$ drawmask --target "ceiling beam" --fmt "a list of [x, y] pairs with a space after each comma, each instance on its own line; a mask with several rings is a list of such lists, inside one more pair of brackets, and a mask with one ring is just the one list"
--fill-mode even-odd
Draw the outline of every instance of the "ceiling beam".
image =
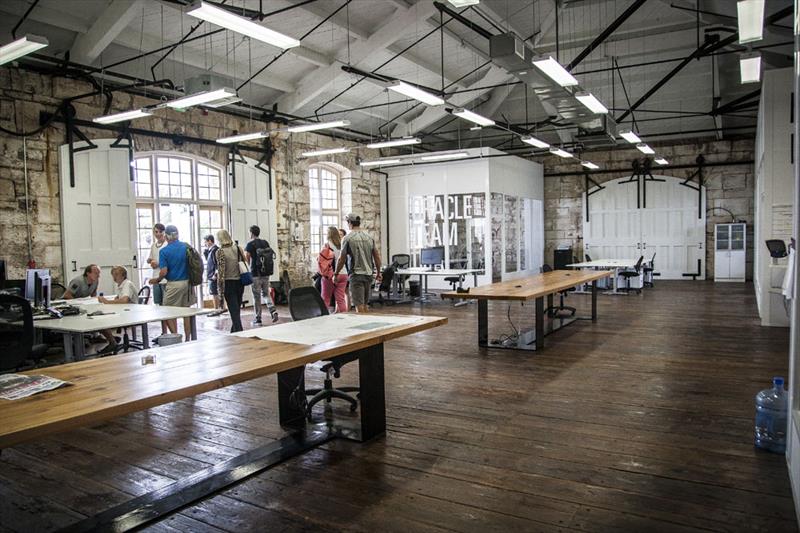
[[[386, 48], [407, 34], [408, 28], [413, 28], [421, 21], [432, 15], [435, 9], [432, 3], [422, 2], [404, 9], [399, 8], [366, 40], [360, 41], [351, 46], [350, 55], [350, 65], [363, 70], [371, 70], [378, 66], [375, 57], [382, 53], [386, 54]], [[324, 92], [336, 82], [341, 76], [346, 75], [341, 69], [339, 63], [333, 63], [326, 67], [320, 68], [306, 75], [297, 85], [296, 90], [280, 99], [278, 103], [279, 109], [289, 113], [294, 113]]]
[[87, 32], [78, 35], [75, 40], [70, 51], [70, 59], [76, 62], [88, 65], [92, 65], [110, 43], [118, 36], [137, 15], [142, 15], [143, 0], [115, 0], [106, 7]]

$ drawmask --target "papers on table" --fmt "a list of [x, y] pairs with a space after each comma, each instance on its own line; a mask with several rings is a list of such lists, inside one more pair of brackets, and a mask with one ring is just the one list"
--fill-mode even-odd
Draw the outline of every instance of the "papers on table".
[[11, 400], [15, 400], [27, 397], [38, 393], [55, 389], [64, 386], [71, 384], [68, 382], [42, 375], [5, 374], [7, 375], [0, 375], [0, 399]]
[[256, 338], [282, 342], [311, 345], [342, 339], [364, 333], [368, 331], [373, 331], [411, 324], [424, 320], [422, 316], [372, 315], [362, 315], [351, 313], [343, 313], [314, 318], [301, 321], [263, 327], [235, 333], [232, 335], [248, 338]]

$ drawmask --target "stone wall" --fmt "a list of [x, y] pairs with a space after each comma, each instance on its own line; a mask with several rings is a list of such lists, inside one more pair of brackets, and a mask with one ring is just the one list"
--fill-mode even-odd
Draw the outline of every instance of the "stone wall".
[[[545, 262], [553, 262], [553, 249], [562, 244], [570, 244], [578, 257], [583, 257], [583, 242], [582, 229], [584, 178], [575, 159], [565, 160], [556, 156], [550, 156], [538, 160], [544, 165], [545, 229]], [[730, 210], [737, 220], [744, 220], [748, 224], [747, 247], [747, 278], [752, 280], [754, 193], [754, 164], [710, 167], [705, 168], [704, 173], [707, 196], [707, 208], [724, 208]], [[721, 141], [711, 140], [702, 141], [663, 143], [650, 143], [659, 155], [665, 157], [671, 165], [694, 165], [698, 155], [703, 154], [707, 163], [741, 161], [752, 161], [754, 152], [754, 138]], [[644, 155], [632, 146], [628, 150], [620, 146], [613, 150], [587, 151], [581, 156], [605, 168], [622, 168], [627, 170], [616, 173], [595, 174], [591, 176], [598, 183], [632, 175], [630, 162], [634, 159], [640, 159]], [[714, 224], [732, 221], [730, 215], [721, 210], [707, 211], [706, 244], [706, 279], [713, 279], [714, 263], [713, 236]], [[658, 170], [654, 167], [653, 172], [686, 179], [694, 172], [696, 168]], [[552, 176], [564, 172], [577, 173], [569, 176]]]
[[[0, 126], [6, 130], [31, 132], [24, 138], [0, 131], [0, 247], [3, 251], [0, 257], [7, 260], [10, 278], [21, 278], [30, 258], [41, 268], [51, 268], [57, 281], [62, 281], [61, 212], [59, 193], [59, 147], [66, 142], [64, 124], [54, 123], [38, 132], [40, 111], [54, 112], [64, 99], [93, 91], [93, 87], [85, 81], [34, 73], [14, 68], [0, 67]], [[308, 284], [317, 250], [309, 250], [309, 195], [307, 177], [308, 166], [314, 162], [333, 161], [349, 169], [352, 175], [343, 182], [343, 217], [348, 210], [362, 214], [364, 228], [379, 242], [380, 238], [380, 175], [361, 170], [357, 164], [355, 151], [326, 158], [303, 159], [300, 152], [319, 148], [356, 145], [311, 133], [290, 136], [283, 134], [273, 138], [277, 153], [272, 161], [277, 192], [278, 246], [282, 252], [280, 270], [287, 269], [294, 284]], [[164, 108], [152, 116], [135, 120], [134, 127], [213, 140], [236, 131], [253, 131], [265, 127], [264, 123], [197, 108], [182, 112]], [[134, 146], [141, 151], [159, 150], [184, 153], [207, 158], [226, 166], [228, 147], [188, 142], [176, 144], [173, 140], [134, 134]], [[88, 120], [103, 114], [106, 100], [104, 96], [94, 96], [74, 101], [77, 119]], [[117, 92], [114, 96], [109, 114], [154, 104], [154, 99]], [[81, 130], [89, 139], [114, 138], [114, 132], [82, 126]], [[26, 170], [28, 184], [26, 209]], [[243, 153], [257, 159], [253, 153]]]

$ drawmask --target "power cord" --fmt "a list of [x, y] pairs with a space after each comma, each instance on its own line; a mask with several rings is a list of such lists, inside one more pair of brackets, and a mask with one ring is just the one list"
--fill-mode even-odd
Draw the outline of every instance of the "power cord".
[[497, 338], [492, 341], [495, 344], [506, 346], [513, 345], [517, 344], [519, 337], [519, 330], [514, 324], [511, 318], [510, 313], [511, 305], [509, 302], [507, 309], [507, 318], [509, 323], [511, 327], [514, 332], [513, 334], [502, 334]]

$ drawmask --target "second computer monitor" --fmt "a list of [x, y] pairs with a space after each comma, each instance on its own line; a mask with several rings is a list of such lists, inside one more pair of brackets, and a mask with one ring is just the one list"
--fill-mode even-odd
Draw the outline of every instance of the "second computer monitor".
[[422, 248], [420, 251], [420, 264], [423, 266], [429, 266], [433, 267], [442, 265], [444, 261], [444, 247], [432, 247], [428, 248]]
[[25, 288], [25, 298], [29, 300], [33, 301], [35, 297], [35, 275], [37, 274], [41, 277], [47, 276], [49, 280], [50, 274], [50, 269], [26, 269]]

